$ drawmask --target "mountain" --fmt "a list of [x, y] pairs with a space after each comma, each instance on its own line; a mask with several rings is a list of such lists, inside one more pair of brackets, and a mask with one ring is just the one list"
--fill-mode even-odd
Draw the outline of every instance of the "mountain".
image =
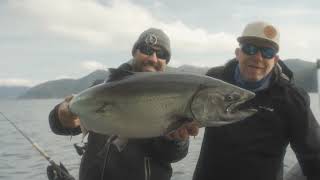
[[[72, 94], [75, 94], [89, 87], [93, 84], [95, 80], [101, 79], [105, 79], [109, 76], [109, 72], [104, 70], [98, 70], [82, 78], [76, 80], [74, 79], [64, 79], [49, 81], [35, 86], [31, 88], [26, 92], [18, 97], [24, 99], [33, 99], [54, 98], [62, 98]], [[186, 65], [177, 68], [173, 67], [167, 67], [166, 71], [171, 72], [176, 72], [174, 71], [182, 72], [197, 73], [204, 74], [208, 68], [204, 68]]]
[[62, 98], [68, 95], [74, 94], [79, 92], [91, 86], [95, 80], [99, 79], [104, 80], [109, 74], [109, 72], [104, 70], [96, 70], [88, 75], [79, 79], [63, 79], [51, 81], [46, 82], [35, 86], [30, 89], [25, 93], [18, 97], [21, 98], [25, 99], [40, 98]]
[[[62, 98], [68, 95], [77, 93], [91, 86], [95, 80], [99, 79], [103, 79], [108, 78], [109, 72], [104, 70], [98, 70], [82, 78], [78, 79], [63, 79], [51, 81], [44, 83], [38, 85], [28, 90], [22, 95], [18, 98]], [[316, 92], [317, 90], [317, 73], [316, 64], [314, 63], [301, 60], [297, 59], [288, 59], [283, 62], [294, 72], [294, 76], [295, 82], [298, 86], [303, 87], [306, 91], [311, 92]], [[187, 65], [184, 65], [176, 68], [174, 67], [167, 67], [166, 71], [171, 72], [184, 72], [200, 74], [204, 74], [210, 67], [199, 67]]]
[[19, 95], [25, 92], [29, 89], [29, 87], [23, 86], [0, 86], [0, 99], [10, 99], [18, 97]]
[[183, 65], [177, 68], [173, 67], [167, 67], [166, 70], [168, 72], [185, 72], [190, 73], [201, 74], [205, 74], [209, 68], [210, 67], [200, 67], [188, 65]]
[[305, 61], [298, 59], [289, 59], [284, 61], [284, 62], [294, 73], [294, 81], [299, 87], [303, 87], [306, 91], [311, 92], [317, 92], [317, 83], [318, 81], [317, 76], [317, 72], [316, 63]]

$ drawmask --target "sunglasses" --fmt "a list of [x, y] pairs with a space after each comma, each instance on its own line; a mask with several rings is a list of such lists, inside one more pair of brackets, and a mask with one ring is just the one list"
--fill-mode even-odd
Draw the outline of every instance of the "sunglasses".
[[156, 53], [156, 56], [161, 59], [166, 59], [166, 61], [169, 57], [169, 54], [164, 50], [163, 49], [159, 49], [157, 50], [152, 48], [152, 47], [145, 44], [142, 45], [137, 48], [140, 50], [141, 54], [142, 53], [149, 56], [153, 55], [153, 53]]
[[273, 59], [271, 58], [275, 57], [276, 53], [277, 53], [276, 49], [269, 47], [259, 47], [252, 44], [242, 44], [241, 47], [241, 49], [245, 54], [250, 55], [254, 55], [258, 53], [258, 51], [260, 51], [263, 58], [268, 59]]

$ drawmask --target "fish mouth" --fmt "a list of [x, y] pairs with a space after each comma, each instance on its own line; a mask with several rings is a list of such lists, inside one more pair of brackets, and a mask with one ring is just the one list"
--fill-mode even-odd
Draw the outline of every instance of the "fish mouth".
[[225, 112], [229, 114], [232, 113], [234, 113], [241, 109], [240, 107], [239, 109], [240, 105], [244, 104], [245, 101], [241, 101], [234, 103], [229, 105], [229, 106], [226, 107]]
[[229, 114], [233, 114], [241, 111], [244, 112], [256, 112], [256, 109], [250, 108], [249, 109], [246, 105], [245, 107], [245, 102], [249, 101], [249, 100], [254, 98], [254, 94], [253, 96], [251, 96], [246, 99], [244, 99], [240, 101], [233, 103], [226, 107], [225, 112]]

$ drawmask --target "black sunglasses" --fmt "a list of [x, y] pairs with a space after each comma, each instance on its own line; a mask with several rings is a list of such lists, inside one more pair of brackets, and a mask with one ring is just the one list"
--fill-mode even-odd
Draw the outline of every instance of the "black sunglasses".
[[153, 55], [154, 51], [155, 52], [157, 57], [161, 59], [165, 59], [168, 60], [169, 56], [169, 54], [163, 49], [159, 49], [157, 50], [152, 48], [152, 47], [145, 44], [141, 45], [138, 48], [140, 51], [142, 53], [149, 56]]
[[272, 59], [277, 54], [277, 50], [271, 47], [259, 47], [255, 45], [251, 44], [242, 44], [241, 47], [241, 49], [245, 54], [250, 55], [254, 55], [258, 53], [258, 51], [260, 51], [263, 58], [270, 59]]

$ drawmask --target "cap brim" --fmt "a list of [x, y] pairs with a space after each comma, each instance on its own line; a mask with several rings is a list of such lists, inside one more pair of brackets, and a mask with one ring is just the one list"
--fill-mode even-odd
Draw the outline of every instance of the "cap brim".
[[245, 43], [253, 43], [257, 45], [266, 46], [264, 45], [268, 44], [272, 46], [278, 51], [279, 51], [279, 45], [276, 43], [270, 40], [254, 36], [240, 36], [242, 37], [238, 37], [237, 40], [240, 44]]

